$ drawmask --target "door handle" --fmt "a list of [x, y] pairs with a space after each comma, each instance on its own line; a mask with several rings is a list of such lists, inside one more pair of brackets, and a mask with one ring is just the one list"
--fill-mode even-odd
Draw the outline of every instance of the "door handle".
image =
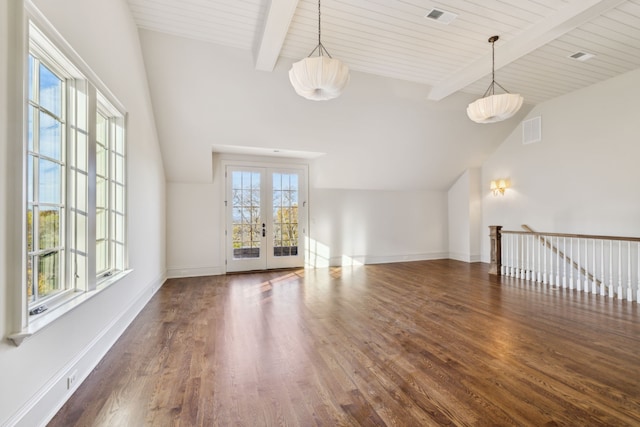
[[262, 225], [262, 237], [266, 237], [266, 225], [264, 222]]

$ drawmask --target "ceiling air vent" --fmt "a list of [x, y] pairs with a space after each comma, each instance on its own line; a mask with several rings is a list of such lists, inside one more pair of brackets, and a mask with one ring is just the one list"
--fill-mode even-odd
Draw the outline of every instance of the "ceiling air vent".
[[594, 57], [595, 55], [593, 54], [581, 51], [579, 51], [571, 55], [569, 55], [569, 58], [580, 61], [585, 61], [590, 59]]
[[454, 13], [434, 8], [427, 12], [428, 13], [424, 17], [430, 20], [436, 21], [445, 25], [451, 23], [458, 15]]
[[541, 117], [539, 116], [522, 122], [522, 144], [524, 145], [539, 142], [541, 141]]

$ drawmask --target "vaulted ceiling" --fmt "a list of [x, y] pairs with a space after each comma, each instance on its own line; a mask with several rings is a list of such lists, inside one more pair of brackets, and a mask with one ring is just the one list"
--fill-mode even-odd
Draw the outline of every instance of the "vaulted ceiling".
[[[529, 105], [538, 103], [640, 67], [640, 0], [444, 0], [435, 2], [422, 0], [322, 0], [322, 42], [332, 56], [341, 59], [353, 70], [425, 84], [432, 87], [427, 98], [438, 101], [457, 91], [482, 95], [491, 81], [491, 47], [487, 40], [493, 34], [501, 38], [496, 44], [496, 80], [511, 92], [522, 94]], [[280, 57], [298, 59], [305, 58], [318, 43], [318, 2], [311, 0], [128, 0], [137, 25], [141, 28], [252, 51], [256, 69], [271, 71]], [[425, 17], [433, 8], [458, 15], [448, 25]], [[578, 51], [594, 55], [590, 60], [579, 61], [569, 57]]]

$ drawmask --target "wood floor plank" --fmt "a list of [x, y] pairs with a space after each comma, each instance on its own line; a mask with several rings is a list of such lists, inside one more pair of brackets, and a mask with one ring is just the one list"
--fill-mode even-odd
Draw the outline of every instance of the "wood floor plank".
[[51, 426], [437, 426], [505, 426], [578, 425], [640, 426], [640, 312], [637, 304], [504, 277], [488, 276], [488, 265], [442, 260], [311, 270], [292, 270], [168, 280], [51, 422]]

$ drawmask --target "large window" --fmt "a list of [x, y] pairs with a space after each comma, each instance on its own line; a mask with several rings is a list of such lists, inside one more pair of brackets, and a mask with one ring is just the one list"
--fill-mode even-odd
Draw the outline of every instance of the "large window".
[[29, 27], [29, 45], [27, 83], [28, 90], [25, 195], [26, 202], [25, 217], [26, 238], [25, 292], [30, 316], [37, 316], [85, 292], [95, 290], [110, 277], [126, 269], [125, 225], [125, 146], [124, 113], [84, 75], [74, 61], [65, 56], [32, 22]]
[[117, 115], [117, 111], [102, 95], [98, 93], [98, 107], [96, 117], [96, 272], [98, 277], [107, 277], [116, 272], [124, 269], [125, 251], [125, 166], [124, 133], [122, 118]]
[[64, 76], [30, 53], [29, 58], [28, 152], [27, 158], [27, 295], [31, 303], [40, 301], [57, 294], [65, 290], [65, 228], [66, 220], [65, 187], [66, 165], [65, 126], [66, 88]]

